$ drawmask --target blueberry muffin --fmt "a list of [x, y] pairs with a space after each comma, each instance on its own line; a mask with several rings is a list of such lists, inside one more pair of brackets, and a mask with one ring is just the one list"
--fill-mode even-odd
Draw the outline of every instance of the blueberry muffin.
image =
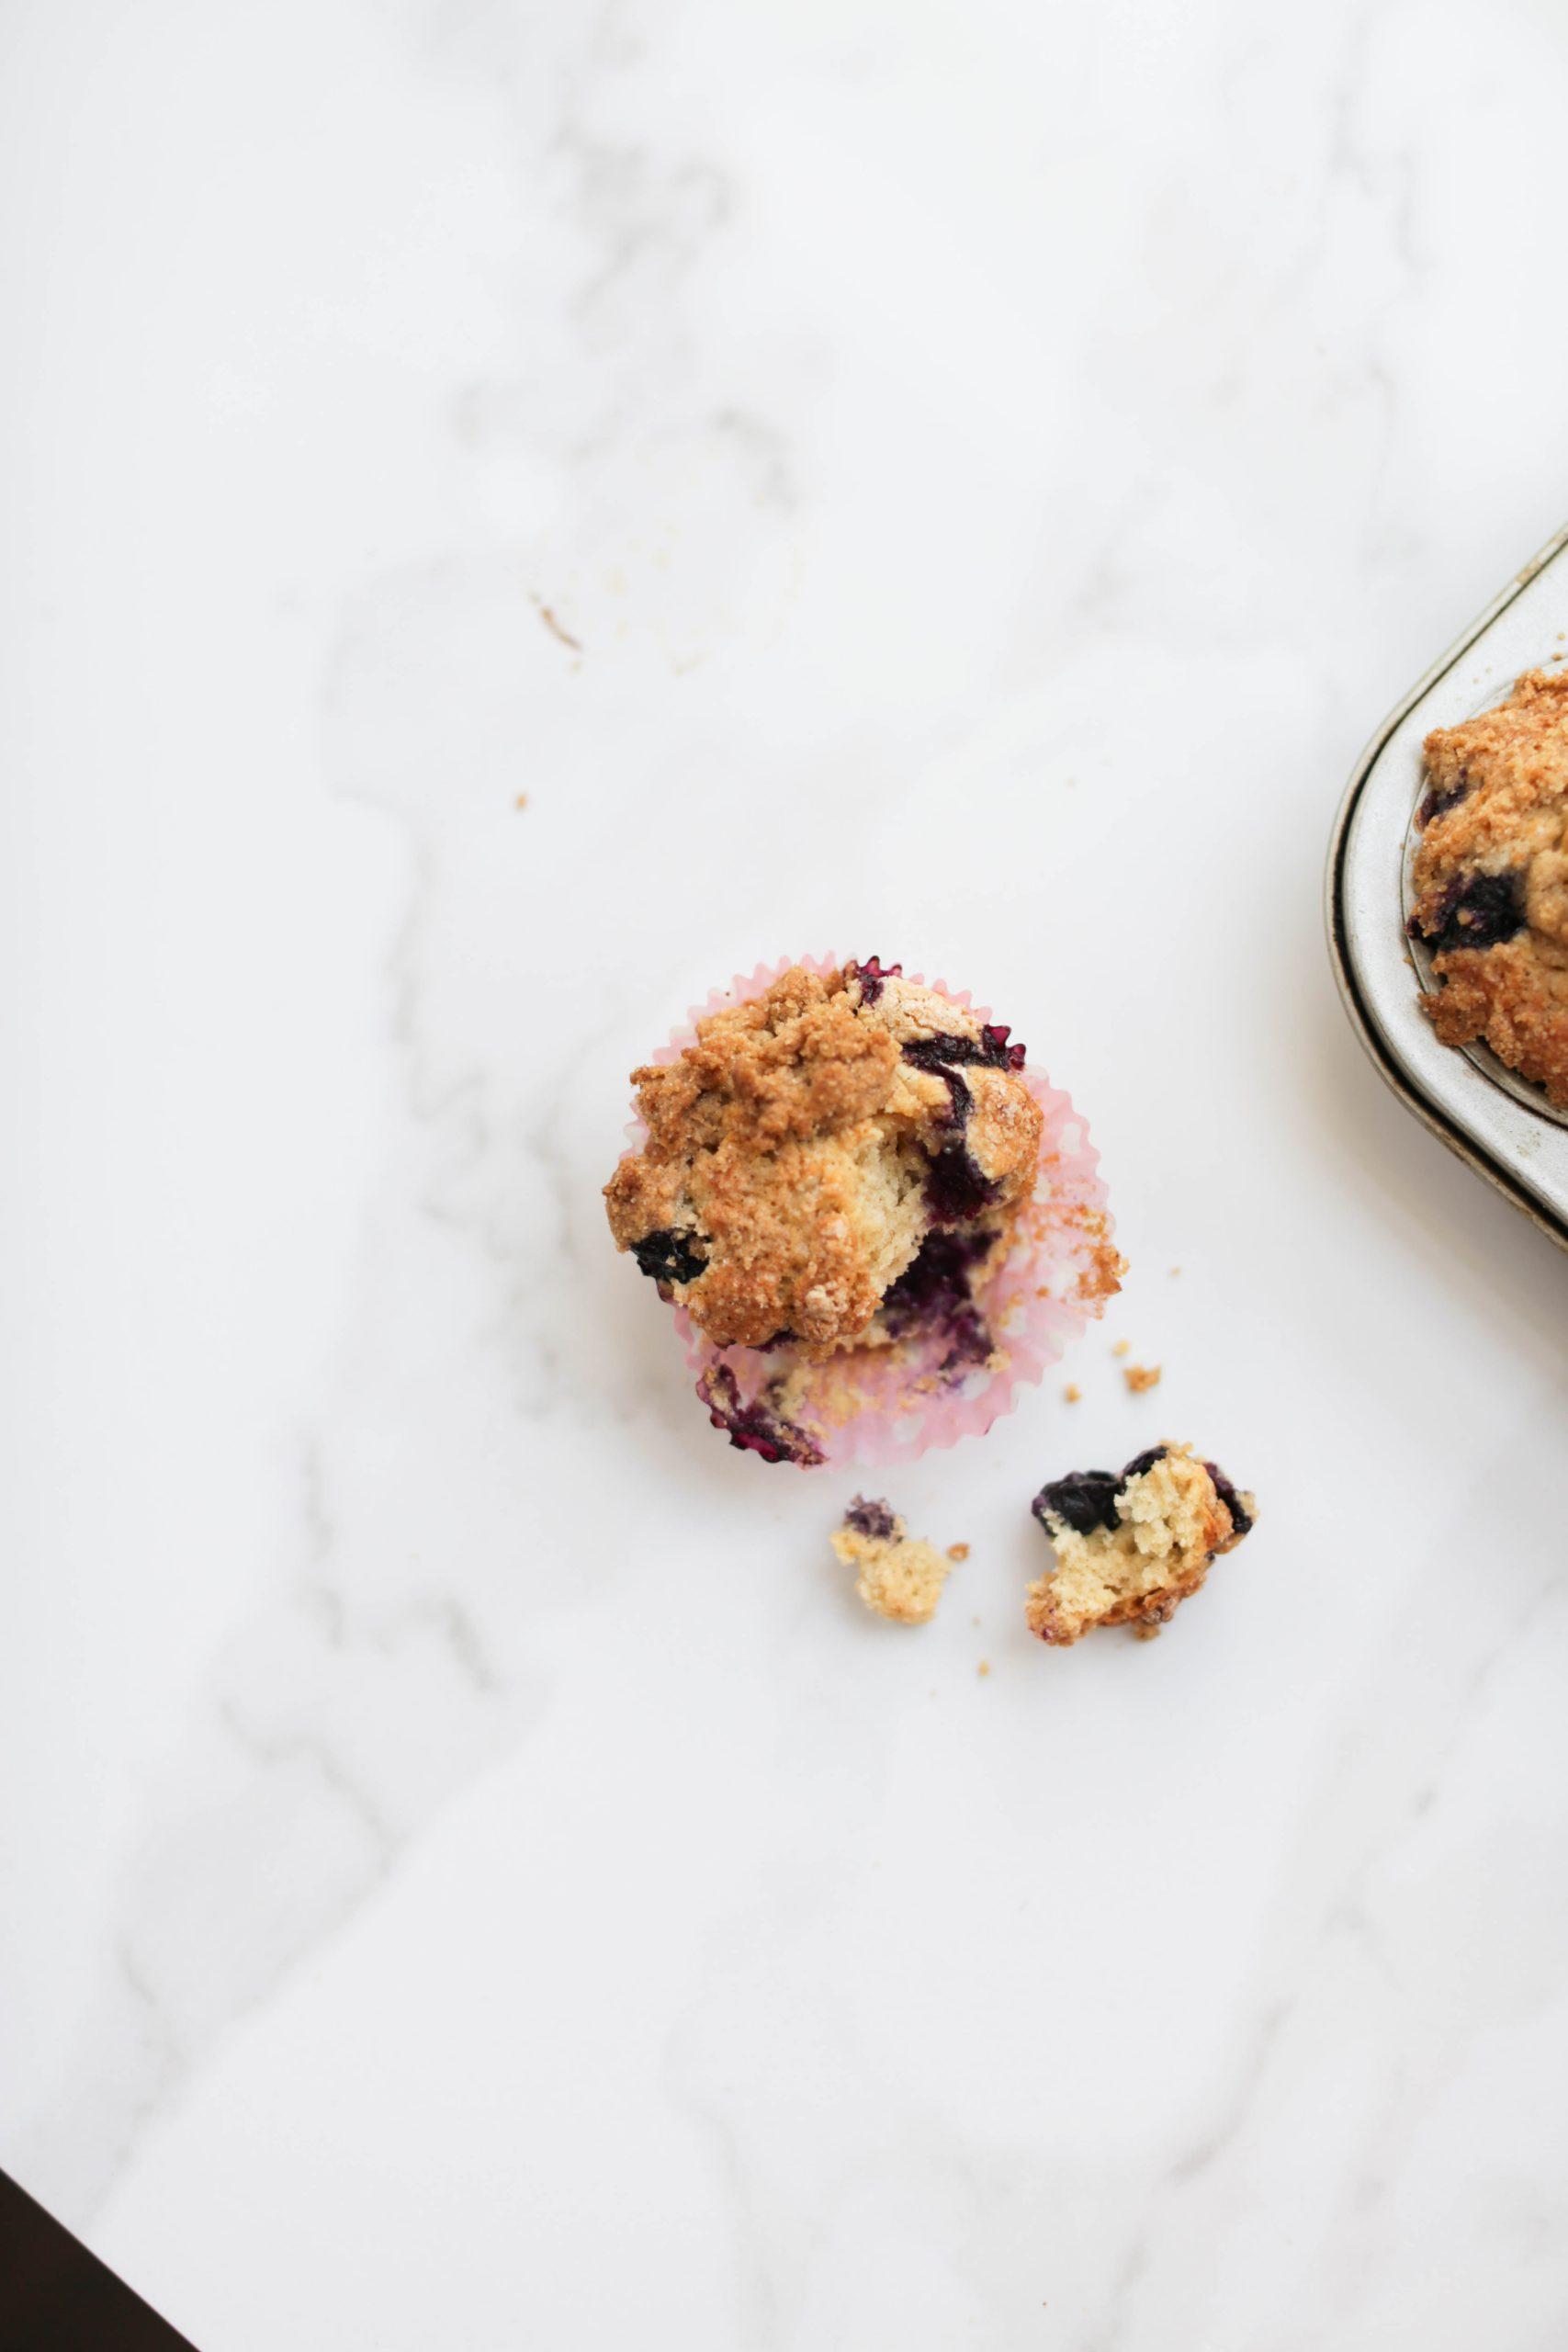
[[1054, 1570], [1028, 1589], [1026, 1614], [1030, 1629], [1046, 1644], [1067, 1646], [1098, 1627], [1130, 1623], [1153, 1630], [1170, 1617], [1179, 1603], [1201, 1588], [1213, 1560], [1234, 1548], [1250, 1530], [1256, 1519], [1255, 1498], [1237, 1490], [1215, 1464], [1198, 1459], [1189, 1446], [1163, 1443], [1134, 1458], [1121, 1474], [1093, 1470], [1073, 1474], [1046, 1485], [1031, 1506], [1055, 1547]]
[[716, 1346], [768, 1349], [788, 1340], [802, 1360], [818, 1360], [851, 1342], [895, 1337], [909, 1288], [936, 1291], [956, 1281], [949, 1258], [985, 1253], [1015, 1222], [1033, 1190], [1043, 1114], [1022, 1077], [1023, 1049], [953, 1000], [871, 958], [819, 975], [796, 965], [759, 996], [708, 1015], [676, 1059], [632, 1073], [647, 1140], [623, 1159], [604, 1191], [614, 1240]]
[[1423, 747], [1427, 791], [1416, 818], [1422, 833], [1414, 865], [1416, 902], [1410, 930], [1431, 945], [1437, 989], [1423, 998], [1423, 1007], [1443, 1042], [1460, 1046], [1482, 1038], [1506, 1065], [1543, 1086], [1552, 1104], [1568, 1109], [1568, 673], [1536, 672], [1521, 676], [1507, 702], [1459, 726], [1432, 732]]
[[934, 1616], [953, 1560], [924, 1541], [909, 1537], [904, 1521], [884, 1500], [871, 1500], [856, 1496], [830, 1543], [840, 1564], [858, 1569], [856, 1593], [868, 1609], [896, 1623], [923, 1624]]

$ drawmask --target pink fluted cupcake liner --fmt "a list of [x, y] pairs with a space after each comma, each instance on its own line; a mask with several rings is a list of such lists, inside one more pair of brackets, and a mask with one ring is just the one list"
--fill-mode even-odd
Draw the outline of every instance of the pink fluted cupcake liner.
[[[982, 1361], [955, 1362], [951, 1329], [908, 1336], [891, 1345], [850, 1344], [818, 1363], [807, 1361], [788, 1342], [768, 1350], [715, 1346], [679, 1308], [675, 1319], [703, 1401], [738, 1446], [808, 1466], [887, 1468], [983, 1433], [1015, 1406], [1021, 1389], [1036, 1385], [1115, 1292], [1120, 1267], [1096, 1151], [1068, 1096], [1027, 1065], [1021, 1074], [1043, 1115], [1035, 1191], [1009, 1240], [973, 1272], [969, 1289], [990, 1344]], [[784, 958], [735, 978], [728, 989], [714, 991], [651, 1059], [668, 1064], [694, 1040], [697, 1023], [716, 1011], [756, 997], [796, 963], [822, 977], [839, 968], [841, 959], [829, 956]], [[992, 1016], [965, 992], [908, 974], [915, 985], [930, 985], [986, 1024]], [[636, 1121], [628, 1132], [639, 1143], [645, 1131]]]

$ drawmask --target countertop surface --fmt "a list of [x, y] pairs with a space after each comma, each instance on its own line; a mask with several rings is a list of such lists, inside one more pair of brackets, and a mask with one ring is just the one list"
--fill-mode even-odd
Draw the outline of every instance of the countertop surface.
[[[0, 2160], [208, 2352], [462, 2352], [672, 2343], [694, 2352], [1541, 2350], [1568, 2339], [1568, 1592], [1562, 1530], [1568, 1262], [1409, 1119], [1363, 1059], [1335, 1000], [1318, 911], [1323, 850], [1347, 771], [1389, 706], [1568, 513], [1568, 321], [1542, 228], [1568, 196], [1568, 21], [1557, 6], [1045, 7], [286, 0], [267, 9], [30, 5], [8, 11], [2, 270], [28, 365], [7, 371], [4, 855], [9, 1319], [0, 1700]], [[852, 1481], [743, 1458], [706, 1427], [657, 1296], [609, 1247], [599, 1191], [621, 1146], [630, 1069], [709, 986], [763, 957], [831, 948], [942, 972], [994, 1005], [1089, 1119], [1131, 1272], [1105, 1323], [989, 1438], [919, 1462], [890, 1491], [918, 1531], [972, 1548], [929, 1630], [873, 1621], [826, 1546]], [[1260, 1527], [1161, 1638], [1044, 1651], [1021, 1623], [1043, 1477], [1188, 1437], [1260, 1496]], [[1134, 1397], [1111, 1348], [1164, 1369]]]

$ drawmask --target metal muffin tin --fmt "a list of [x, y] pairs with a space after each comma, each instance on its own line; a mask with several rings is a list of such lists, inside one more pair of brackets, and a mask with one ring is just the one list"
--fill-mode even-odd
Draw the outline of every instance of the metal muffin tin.
[[1429, 729], [1460, 722], [1505, 696], [1520, 672], [1568, 661], [1568, 532], [1565, 527], [1513, 581], [1393, 711], [1372, 740], [1352, 775], [1332, 836], [1326, 876], [1326, 922], [1337, 981], [1352, 1024], [1384, 1080], [1423, 1123], [1562, 1247], [1568, 1250], [1568, 1119], [1482, 1046], [1458, 1050], [1441, 1044], [1419, 1008], [1418, 998], [1428, 980], [1429, 958], [1405, 933], [1416, 808], [1422, 796], [1421, 745]]

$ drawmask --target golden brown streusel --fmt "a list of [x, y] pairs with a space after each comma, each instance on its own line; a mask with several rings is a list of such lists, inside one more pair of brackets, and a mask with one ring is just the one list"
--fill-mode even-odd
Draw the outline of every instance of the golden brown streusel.
[[1123, 1367], [1123, 1378], [1128, 1390], [1134, 1394], [1145, 1393], [1157, 1385], [1162, 1376], [1162, 1368], [1158, 1366], [1147, 1366], [1134, 1363]]
[[1048, 1645], [1067, 1646], [1096, 1628], [1126, 1623], [1153, 1628], [1169, 1619], [1179, 1602], [1200, 1589], [1213, 1559], [1231, 1550], [1248, 1532], [1258, 1514], [1254, 1498], [1216, 1483], [1216, 1473], [1186, 1445], [1167, 1443], [1123, 1473], [1111, 1507], [1111, 1523], [1077, 1528], [1052, 1506], [1052, 1488], [1047, 1487], [1034, 1507], [1055, 1548], [1053, 1573], [1028, 1587], [1026, 1615], [1031, 1631]]
[[1461, 725], [1430, 733], [1423, 749], [1427, 792], [1419, 817], [1424, 830], [1414, 865], [1415, 929], [1434, 946], [1435, 989], [1422, 999], [1423, 1008], [1443, 1041], [1458, 1046], [1483, 1038], [1506, 1065], [1543, 1086], [1553, 1103], [1568, 1108], [1568, 671], [1520, 676], [1508, 701]]

